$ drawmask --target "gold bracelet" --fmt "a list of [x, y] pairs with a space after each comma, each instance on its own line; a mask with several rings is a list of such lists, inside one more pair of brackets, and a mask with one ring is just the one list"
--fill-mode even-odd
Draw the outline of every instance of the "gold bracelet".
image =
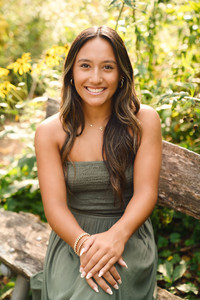
[[85, 241], [86, 242], [89, 238], [90, 237], [87, 238], [83, 241], [81, 243], [78, 248], [77, 252], [80, 257], [80, 250], [81, 248]]
[[78, 255], [77, 251], [76, 247], [77, 249], [77, 245], [80, 239], [85, 236], [90, 236], [90, 234], [89, 234], [85, 232], [86, 233], [83, 233], [77, 237], [77, 238], [74, 244], [74, 252]]

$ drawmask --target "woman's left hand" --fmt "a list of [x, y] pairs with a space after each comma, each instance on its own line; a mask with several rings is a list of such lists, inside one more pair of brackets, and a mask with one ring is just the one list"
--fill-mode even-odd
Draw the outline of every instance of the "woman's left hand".
[[86, 277], [86, 279], [93, 277], [97, 272], [101, 278], [117, 261], [121, 266], [128, 268], [126, 264], [123, 260], [121, 256], [124, 250], [125, 244], [120, 238], [115, 236], [108, 231], [93, 235], [84, 243], [84, 248], [81, 249], [81, 255], [84, 253], [83, 259], [82, 257], [81, 262], [82, 277]]

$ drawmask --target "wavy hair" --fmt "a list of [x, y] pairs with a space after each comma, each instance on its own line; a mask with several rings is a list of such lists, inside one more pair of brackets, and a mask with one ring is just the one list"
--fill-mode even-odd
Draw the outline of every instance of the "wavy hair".
[[[64, 131], [66, 132], [66, 139], [61, 151], [62, 162], [64, 163], [68, 158], [76, 137], [81, 135], [85, 126], [85, 122], [82, 107], [82, 100], [74, 87], [69, 83], [73, 76], [72, 71], [75, 60], [78, 53], [81, 48], [87, 41], [98, 37], [107, 40], [111, 45], [115, 55], [119, 70], [120, 77], [124, 79], [124, 83], [122, 87], [118, 86], [116, 91], [112, 98], [112, 110], [110, 118], [105, 128], [103, 139], [102, 155], [110, 176], [110, 182], [115, 195], [120, 199], [121, 205], [123, 202], [123, 193], [126, 184], [125, 171], [134, 162], [134, 158], [138, 149], [141, 137], [141, 127], [139, 122], [135, 115], [140, 110], [140, 103], [136, 95], [134, 87], [134, 78], [133, 71], [127, 51], [121, 38], [116, 31], [106, 26], [92, 27], [81, 32], [73, 42], [66, 58], [64, 65], [63, 78], [63, 82], [61, 94], [60, 117]], [[82, 129], [78, 133], [78, 128]]]

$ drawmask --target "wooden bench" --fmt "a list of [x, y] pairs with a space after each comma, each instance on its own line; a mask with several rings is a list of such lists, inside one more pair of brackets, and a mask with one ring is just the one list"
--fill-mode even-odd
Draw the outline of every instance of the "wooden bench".
[[[2, 269], [5, 274], [9, 275], [10, 272], [14, 272], [17, 276], [16, 284], [11, 297], [12, 300], [26, 300], [29, 292], [29, 280], [32, 275], [42, 270], [45, 255], [50, 231], [48, 224], [41, 222], [38, 216], [23, 212], [18, 213], [7, 211], [0, 209], [0, 260], [3, 265]], [[159, 187], [158, 205], [170, 207], [176, 210], [194, 217], [200, 220], [200, 155], [167, 142], [163, 141], [163, 159]], [[182, 298], [173, 295], [164, 289], [158, 288], [158, 300], [177, 300]], [[51, 109], [51, 116], [56, 109]]]

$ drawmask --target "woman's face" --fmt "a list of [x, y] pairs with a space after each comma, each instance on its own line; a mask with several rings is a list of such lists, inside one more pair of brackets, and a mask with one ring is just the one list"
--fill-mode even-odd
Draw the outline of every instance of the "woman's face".
[[111, 100], [118, 86], [120, 78], [119, 70], [115, 56], [112, 47], [109, 42], [104, 39], [100, 38], [93, 38], [85, 43], [78, 53], [74, 63], [73, 70], [73, 76], [75, 87], [77, 92], [83, 100], [83, 105], [95, 107], [98, 107], [107, 105], [111, 105]]

